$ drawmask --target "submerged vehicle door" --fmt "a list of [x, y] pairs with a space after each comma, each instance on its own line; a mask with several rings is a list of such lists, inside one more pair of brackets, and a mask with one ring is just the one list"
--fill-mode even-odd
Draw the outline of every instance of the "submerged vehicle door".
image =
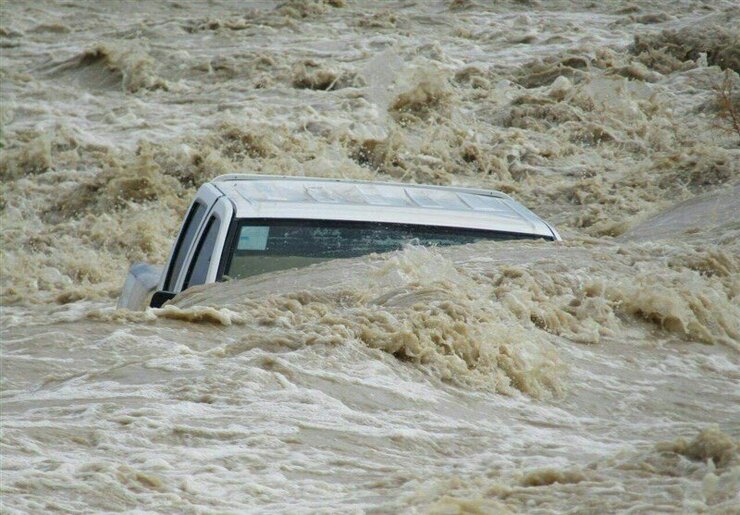
[[191, 251], [186, 260], [186, 264], [180, 273], [180, 277], [176, 287], [176, 291], [182, 291], [192, 286], [214, 282], [217, 278], [219, 265], [233, 215], [233, 207], [231, 201], [224, 196], [220, 196], [216, 201], [207, 216], [199, 233], [196, 244], [191, 246]]
[[[204, 184], [198, 191], [196, 197], [185, 218], [179, 234], [174, 245], [160, 282], [159, 291], [155, 292], [150, 303], [150, 307], [158, 307], [184, 289], [183, 284], [195, 285], [203, 276], [203, 260], [199, 264], [199, 268], [194, 278], [188, 278], [194, 256], [203, 245], [203, 240], [206, 231], [210, 229], [211, 240], [207, 246], [213, 252], [209, 258], [215, 258], [217, 263], [220, 258], [220, 254], [229, 224], [233, 215], [233, 208], [230, 201], [224, 197], [222, 192], [211, 184]], [[205, 282], [215, 280], [216, 272], [211, 273], [209, 265], [205, 272]], [[212, 228], [217, 225], [214, 235]], [[218, 252], [218, 256], [212, 255]]]

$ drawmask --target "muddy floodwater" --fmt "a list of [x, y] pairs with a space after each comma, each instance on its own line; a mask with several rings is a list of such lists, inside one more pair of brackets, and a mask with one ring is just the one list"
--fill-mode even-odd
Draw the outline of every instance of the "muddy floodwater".
[[[38, 0], [0, 2], [1, 451], [0, 503], [3, 513], [130, 511], [174, 513], [740, 513], [740, 8], [735, 1], [430, 0], [374, 2], [351, 0], [94, 2]], [[193, 288], [162, 308], [136, 312], [114, 309], [130, 262], [163, 263], [198, 185], [232, 171], [480, 187], [503, 190], [557, 227], [565, 241], [488, 242], [443, 249], [418, 247]]]

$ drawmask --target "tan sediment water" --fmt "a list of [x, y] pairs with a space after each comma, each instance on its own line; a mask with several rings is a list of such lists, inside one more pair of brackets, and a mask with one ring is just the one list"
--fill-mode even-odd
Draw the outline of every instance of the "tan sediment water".
[[[736, 513], [740, 502], [740, 242], [740, 138], [721, 112], [716, 87], [733, 82], [738, 106], [739, 10], [731, 1], [647, 2], [381, 2], [303, 0], [283, 2], [135, 3], [40, 2], [0, 4], [0, 165], [2, 329], [2, 510], [9, 513], [64, 511], [471, 513], [631, 512]], [[500, 188], [557, 226], [565, 242], [485, 243], [446, 249], [417, 248], [195, 288], [162, 309], [137, 313], [113, 309], [130, 261], [163, 262], [196, 187], [216, 175], [236, 171], [404, 181]]]

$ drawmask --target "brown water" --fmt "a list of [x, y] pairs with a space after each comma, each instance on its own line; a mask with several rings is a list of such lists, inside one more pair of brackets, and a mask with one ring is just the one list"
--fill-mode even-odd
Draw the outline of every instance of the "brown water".
[[[2, 508], [4, 512], [151, 510], [162, 512], [342, 512], [471, 513], [740, 512], [740, 181], [739, 137], [720, 113], [715, 88], [726, 79], [740, 91], [740, 9], [732, 1], [630, 2], [487, 2], [475, 0], [370, 3], [355, 1], [94, 3], [76, 1], [0, 3], [0, 79], [2, 252]], [[505, 191], [557, 226], [566, 240], [561, 243], [490, 243], [438, 250], [411, 247], [394, 254], [337, 262], [194, 289], [163, 309], [136, 313], [113, 309], [130, 261], [163, 262], [197, 185], [219, 174], [237, 171], [405, 181], [495, 188]]]

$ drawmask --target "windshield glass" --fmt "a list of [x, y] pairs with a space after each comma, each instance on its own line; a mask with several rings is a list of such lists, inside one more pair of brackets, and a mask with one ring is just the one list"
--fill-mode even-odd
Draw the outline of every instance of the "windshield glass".
[[356, 222], [313, 220], [248, 219], [240, 221], [232, 248], [225, 269], [225, 276], [234, 279], [280, 270], [304, 266], [332, 259], [356, 257], [373, 253], [382, 253], [400, 249], [407, 244], [430, 246], [443, 246], [467, 244], [482, 240], [538, 239], [544, 237], [536, 235], [509, 233], [482, 230], [371, 222]]

